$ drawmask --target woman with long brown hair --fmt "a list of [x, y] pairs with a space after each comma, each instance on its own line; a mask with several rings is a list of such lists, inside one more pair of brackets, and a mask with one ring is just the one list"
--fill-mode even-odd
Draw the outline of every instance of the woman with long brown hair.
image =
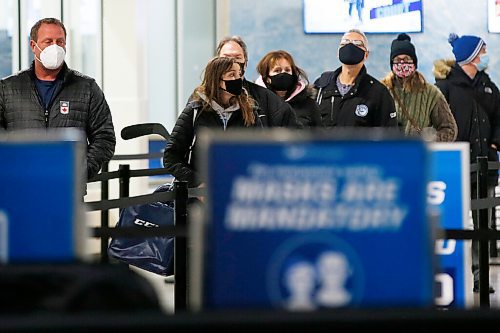
[[234, 58], [216, 57], [209, 61], [204, 71], [204, 75], [201, 85], [195, 89], [188, 104], [178, 118], [165, 148], [163, 162], [165, 168], [178, 180], [188, 181], [188, 187], [199, 187], [203, 182], [195, 165], [196, 144], [196, 137], [199, 129], [204, 127], [219, 128], [225, 130], [244, 127], [248, 128], [263, 127], [254, 109], [254, 102], [243, 87], [241, 68]]

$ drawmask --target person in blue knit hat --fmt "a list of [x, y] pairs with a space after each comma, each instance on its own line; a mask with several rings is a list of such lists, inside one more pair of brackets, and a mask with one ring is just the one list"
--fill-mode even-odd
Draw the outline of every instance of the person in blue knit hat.
[[452, 51], [455, 57], [457, 64], [461, 66], [466, 65], [472, 62], [477, 56], [482, 49], [485, 44], [484, 40], [479, 37], [470, 35], [464, 35], [460, 37], [452, 32], [449, 37], [449, 42], [453, 47]]
[[[446, 97], [457, 123], [458, 129], [457, 141], [470, 142], [470, 163], [477, 163], [477, 157], [487, 157], [489, 161], [498, 162], [498, 156], [497, 151], [500, 146], [500, 92], [496, 85], [485, 71], [488, 67], [489, 59], [485, 41], [478, 36], [468, 35], [459, 36], [451, 33], [448, 40], [451, 45], [455, 60], [441, 60], [435, 61], [433, 71], [436, 78], [436, 84]], [[474, 278], [473, 290], [478, 293], [479, 289], [478, 241], [472, 241], [471, 255], [472, 259], [472, 271]], [[488, 174], [488, 197], [495, 197], [495, 188], [498, 183], [498, 170], [490, 170]], [[471, 199], [477, 199], [477, 188], [476, 177], [471, 177]], [[491, 228], [496, 221], [494, 207], [489, 213], [489, 224]], [[476, 213], [472, 214], [474, 229], [478, 228], [479, 222]], [[495, 292], [491, 286], [489, 292]]]

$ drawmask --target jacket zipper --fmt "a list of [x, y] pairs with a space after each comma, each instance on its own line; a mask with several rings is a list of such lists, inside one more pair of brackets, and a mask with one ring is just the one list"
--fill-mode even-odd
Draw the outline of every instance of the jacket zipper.
[[221, 118], [223, 123], [223, 127], [224, 131], [226, 131], [228, 124], [229, 120], [227, 112], [222, 112], [221, 114]]
[[[42, 108], [44, 107], [37, 89], [35, 84], [36, 83], [32, 82], [32, 88], [35, 92], [36, 95], [39, 103]], [[48, 128], [49, 122], [49, 110], [44, 108], [44, 119], [46, 128]]]
[[320, 105], [322, 101], [322, 88], [320, 88], [318, 94], [316, 101], [318, 105]]
[[335, 96], [332, 96], [331, 101], [331, 110], [330, 114], [331, 118], [330, 116], [332, 123], [333, 121], [333, 116], [334, 108], [334, 104]]
[[478, 156], [488, 156], [487, 151], [485, 152], [483, 152], [482, 145], [482, 140], [480, 128], [480, 121], [478, 112], [477, 107], [477, 105], [475, 101], [473, 101], [474, 109], [474, 118], [476, 119], [476, 123], [475, 125], [477, 133], [478, 144], [479, 152]]

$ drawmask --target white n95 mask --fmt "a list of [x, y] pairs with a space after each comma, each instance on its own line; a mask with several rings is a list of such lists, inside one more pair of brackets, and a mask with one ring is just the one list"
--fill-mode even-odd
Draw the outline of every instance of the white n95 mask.
[[39, 50], [41, 50], [40, 59], [38, 59], [42, 64], [46, 68], [51, 70], [56, 69], [60, 67], [64, 61], [65, 55], [65, 50], [61, 47], [59, 45], [53, 44], [47, 47], [43, 51], [39, 48], [37, 44], [35, 44]]

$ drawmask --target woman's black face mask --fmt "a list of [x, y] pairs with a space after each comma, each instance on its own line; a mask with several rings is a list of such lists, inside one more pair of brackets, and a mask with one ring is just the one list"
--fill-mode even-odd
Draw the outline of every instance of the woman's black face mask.
[[242, 91], [243, 83], [243, 79], [241, 78], [237, 79], [231, 80], [223, 80], [225, 83], [226, 89], [220, 88], [222, 89], [233, 95], [237, 96], [241, 95]]
[[270, 80], [269, 87], [275, 91], [288, 91], [292, 90], [295, 86], [297, 82], [297, 77], [294, 75], [284, 72], [271, 76], [270, 75]]
[[351, 43], [350, 43], [343, 46], [339, 49], [339, 59], [343, 64], [350, 65], [355, 65], [360, 63], [364, 59], [365, 55], [365, 50], [362, 49]]

